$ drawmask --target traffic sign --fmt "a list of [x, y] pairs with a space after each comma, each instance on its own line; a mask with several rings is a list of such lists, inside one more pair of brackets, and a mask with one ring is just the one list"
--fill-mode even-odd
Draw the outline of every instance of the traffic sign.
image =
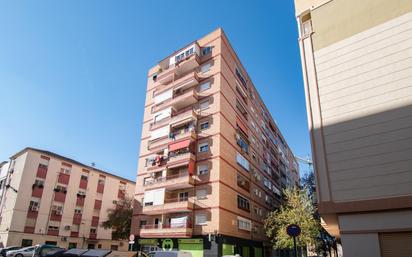
[[134, 234], [130, 234], [129, 239], [129, 241], [134, 241], [135, 237], [135, 235]]
[[292, 237], [296, 237], [300, 235], [301, 231], [301, 229], [298, 225], [294, 224], [291, 224], [287, 226], [286, 231], [288, 235]]

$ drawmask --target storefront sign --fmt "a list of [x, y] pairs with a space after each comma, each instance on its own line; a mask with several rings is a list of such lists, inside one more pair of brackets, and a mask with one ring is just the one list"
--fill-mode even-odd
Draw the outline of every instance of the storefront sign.
[[203, 239], [201, 238], [193, 238], [189, 239], [178, 239], [178, 243], [181, 244], [181, 243], [184, 244], [196, 244], [203, 243]]
[[158, 240], [156, 239], [139, 239], [138, 241], [139, 245], [156, 245], [158, 244]]
[[163, 251], [169, 251], [173, 250], [174, 244], [172, 239], [163, 239], [162, 243], [162, 247]]

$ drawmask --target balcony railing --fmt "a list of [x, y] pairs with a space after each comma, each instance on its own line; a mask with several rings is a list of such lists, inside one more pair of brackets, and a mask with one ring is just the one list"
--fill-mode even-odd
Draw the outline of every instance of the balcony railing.
[[157, 214], [167, 213], [184, 212], [191, 212], [193, 209], [193, 203], [190, 199], [186, 198], [168, 198], [170, 199], [165, 199], [164, 204], [158, 205], [147, 205], [143, 206], [143, 213], [146, 214], [152, 215]]
[[200, 62], [200, 58], [196, 52], [191, 55], [170, 66], [166, 69], [159, 73], [156, 79], [156, 81], [154, 85], [156, 87], [161, 85], [165, 85], [169, 83], [178, 79], [194, 69], [199, 66]]
[[194, 180], [191, 175], [187, 172], [181, 174], [171, 175], [150, 180], [145, 180], [144, 185], [147, 189], [160, 186], [164, 187], [167, 189], [172, 190], [176, 189], [192, 187], [194, 182]]
[[191, 237], [192, 235], [192, 227], [190, 223], [183, 223], [181, 224], [156, 224], [144, 225], [140, 230], [140, 236], [143, 237], [165, 237], [163, 236], [172, 237]]

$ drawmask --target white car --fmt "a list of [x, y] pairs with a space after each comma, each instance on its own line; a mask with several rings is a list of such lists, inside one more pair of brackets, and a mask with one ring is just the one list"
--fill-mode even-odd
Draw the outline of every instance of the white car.
[[9, 251], [6, 253], [6, 257], [32, 257], [36, 248], [36, 246], [29, 246], [31, 247], [27, 247], [16, 250]]

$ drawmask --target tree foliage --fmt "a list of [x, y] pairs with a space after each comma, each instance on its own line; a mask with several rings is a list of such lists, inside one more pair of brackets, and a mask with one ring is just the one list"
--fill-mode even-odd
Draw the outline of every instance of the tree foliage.
[[302, 189], [294, 188], [292, 189], [284, 189], [285, 202], [279, 209], [269, 214], [266, 219], [264, 225], [266, 235], [269, 237], [275, 248], [284, 249], [293, 249], [293, 238], [286, 234], [286, 229], [289, 224], [296, 224], [300, 226], [301, 230], [300, 236], [296, 238], [297, 245], [303, 247], [309, 244], [314, 244], [319, 234], [320, 224], [314, 217], [315, 210], [309, 197], [306, 188]]
[[104, 228], [108, 229], [112, 229], [112, 238], [115, 240], [123, 239], [127, 239], [130, 235], [131, 221], [133, 212], [132, 203], [132, 199], [126, 198], [121, 200], [116, 203], [116, 207], [108, 210], [108, 219], [102, 223]]

